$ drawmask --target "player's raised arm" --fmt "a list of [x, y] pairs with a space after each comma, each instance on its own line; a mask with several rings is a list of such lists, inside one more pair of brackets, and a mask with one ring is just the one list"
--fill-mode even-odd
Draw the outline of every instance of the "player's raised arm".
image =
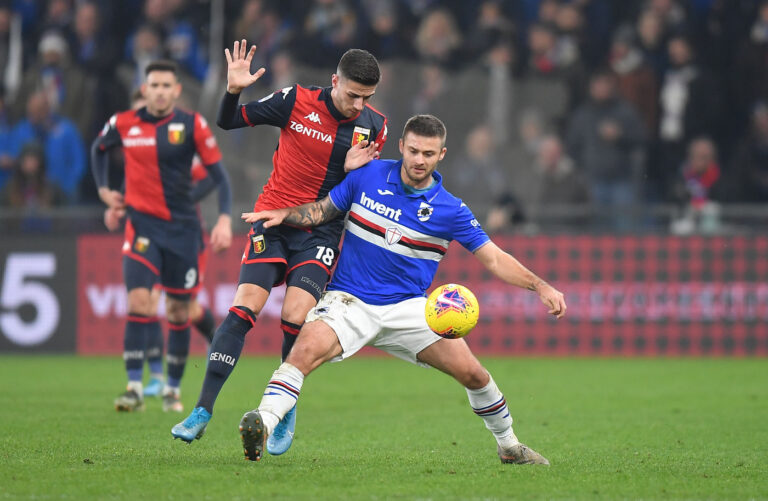
[[225, 130], [244, 127], [252, 125], [244, 119], [238, 105], [239, 95], [243, 90], [258, 80], [267, 71], [263, 67], [252, 74], [249, 69], [256, 50], [255, 44], [246, 53], [247, 43], [244, 38], [242, 41], [235, 41], [232, 54], [227, 47], [225, 54], [227, 61], [227, 89], [221, 101], [216, 123]]
[[506, 282], [536, 292], [542, 301], [549, 309], [548, 313], [560, 318], [565, 315], [567, 307], [564, 299], [564, 295], [525, 267], [514, 257], [501, 249], [494, 242], [490, 241], [473, 253], [492, 274]]
[[254, 223], [258, 221], [264, 221], [264, 228], [276, 226], [284, 222], [290, 224], [304, 227], [317, 226], [330, 221], [344, 213], [334, 205], [329, 196], [327, 196], [319, 201], [302, 205], [296, 207], [262, 211], [242, 214], [240, 218], [249, 223]]

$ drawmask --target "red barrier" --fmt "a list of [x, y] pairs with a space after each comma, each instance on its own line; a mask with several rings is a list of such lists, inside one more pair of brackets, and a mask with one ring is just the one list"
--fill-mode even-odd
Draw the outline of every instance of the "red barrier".
[[[546, 310], [533, 293], [512, 287], [493, 278], [473, 256], [454, 243], [441, 264], [435, 283], [458, 282], [470, 287], [480, 300], [481, 322], [467, 339], [475, 351], [482, 354], [517, 355], [725, 356], [768, 355], [768, 237], [671, 237], [649, 236], [615, 237], [559, 236], [517, 237], [498, 238], [496, 242], [565, 293], [569, 308], [566, 318], [556, 321], [547, 317]], [[125, 292], [122, 283], [119, 236], [81, 236], [78, 247], [78, 352], [83, 353], [121, 353], [125, 310]], [[211, 307], [218, 321], [227, 313], [236, 287], [243, 237], [233, 249], [211, 257], [200, 300]], [[246, 353], [279, 353], [280, 346], [279, 313], [283, 289], [278, 289], [270, 300], [255, 329], [247, 338]], [[193, 350], [201, 354], [205, 348], [202, 339], [193, 335]]]

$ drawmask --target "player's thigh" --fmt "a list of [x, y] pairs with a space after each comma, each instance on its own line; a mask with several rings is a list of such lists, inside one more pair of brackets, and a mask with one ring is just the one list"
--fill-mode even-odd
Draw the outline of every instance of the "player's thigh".
[[286, 280], [287, 288], [280, 318], [292, 323], [299, 324], [303, 322], [309, 310], [317, 304], [324, 290], [329, 278], [329, 272], [327, 268], [311, 260], [290, 269]]
[[189, 252], [180, 253], [167, 247], [160, 247], [162, 258], [162, 263], [160, 271], [160, 280], [167, 297], [179, 301], [188, 302], [192, 294], [197, 291], [199, 281], [198, 262], [198, 248], [199, 242], [197, 238], [189, 238]]
[[490, 376], [471, 351], [464, 339], [446, 339], [442, 338], [418, 353], [417, 357], [419, 361], [423, 362], [453, 377], [464, 386], [471, 389], [478, 389], [487, 385]]
[[240, 283], [238, 287], [234, 298], [232, 304], [233, 307], [242, 306], [246, 307], [252, 311], [255, 315], [259, 315], [265, 304], [270, 294], [270, 290], [257, 285], [246, 283]]
[[317, 320], [305, 324], [302, 328], [295, 344], [286, 361], [300, 370], [306, 376], [323, 363], [341, 355], [342, 349], [335, 332], [328, 324], [321, 320]]
[[[325, 291], [318, 304], [307, 314], [306, 321], [293, 348], [295, 350], [305, 331], [304, 328], [321, 321], [329, 327], [337, 339], [340, 350], [332, 355], [328, 360], [337, 361], [350, 357], [365, 346], [373, 342], [379, 332], [379, 324], [375, 309], [354, 296], [340, 291]], [[311, 338], [311, 333], [306, 335]]]
[[149, 317], [154, 316], [157, 308], [152, 302], [151, 293], [150, 289], [143, 287], [137, 287], [128, 291], [127, 299], [128, 305], [128, 314], [143, 315]]

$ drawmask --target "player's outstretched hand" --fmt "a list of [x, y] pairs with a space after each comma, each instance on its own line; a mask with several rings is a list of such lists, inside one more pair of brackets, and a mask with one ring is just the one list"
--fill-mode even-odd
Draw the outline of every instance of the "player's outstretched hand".
[[247, 213], [242, 213], [241, 218], [246, 222], [253, 223], [264, 220], [263, 227], [267, 228], [280, 225], [288, 214], [288, 210], [284, 209], [278, 209], [276, 210], [270, 210]]
[[114, 231], [118, 230], [121, 224], [121, 220], [125, 215], [125, 208], [112, 208], [110, 207], [105, 210], [104, 215], [104, 223], [106, 227], [109, 231]]
[[541, 300], [549, 309], [548, 313], [559, 319], [565, 315], [567, 308], [564, 298], [564, 295], [559, 291], [547, 283], [543, 281], [536, 286], [536, 292], [538, 293]]
[[210, 244], [214, 252], [219, 252], [229, 248], [231, 245], [232, 240], [231, 217], [227, 214], [221, 214], [211, 232]]
[[242, 41], [235, 41], [231, 55], [228, 48], [225, 49], [225, 54], [227, 61], [227, 92], [234, 94], [238, 94], [245, 88], [257, 81], [267, 70], [263, 67], [251, 74], [250, 69], [251, 63], [257, 47], [253, 44], [249, 50], [247, 50], [247, 43], [244, 38]]
[[345, 172], [349, 172], [358, 168], [366, 164], [375, 158], [378, 158], [378, 143], [362, 140], [350, 148], [347, 153], [344, 166]]

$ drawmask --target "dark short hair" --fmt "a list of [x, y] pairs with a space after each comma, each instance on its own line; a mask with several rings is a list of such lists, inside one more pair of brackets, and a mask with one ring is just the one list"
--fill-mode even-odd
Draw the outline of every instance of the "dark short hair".
[[178, 68], [175, 62], [168, 60], [157, 60], [148, 64], [144, 71], [146, 77], [152, 72], [157, 71], [166, 72], [170, 72], [178, 77]]
[[366, 86], [373, 86], [378, 84], [380, 80], [380, 70], [378, 62], [374, 56], [368, 51], [360, 49], [351, 49], [344, 53], [339, 62], [337, 68], [338, 75]]
[[425, 137], [440, 137], [444, 145], [445, 143], [447, 132], [446, 127], [442, 121], [433, 115], [424, 114], [426, 115], [416, 115], [410, 118], [406, 123], [404, 127], [402, 136], [404, 139], [408, 132]]

